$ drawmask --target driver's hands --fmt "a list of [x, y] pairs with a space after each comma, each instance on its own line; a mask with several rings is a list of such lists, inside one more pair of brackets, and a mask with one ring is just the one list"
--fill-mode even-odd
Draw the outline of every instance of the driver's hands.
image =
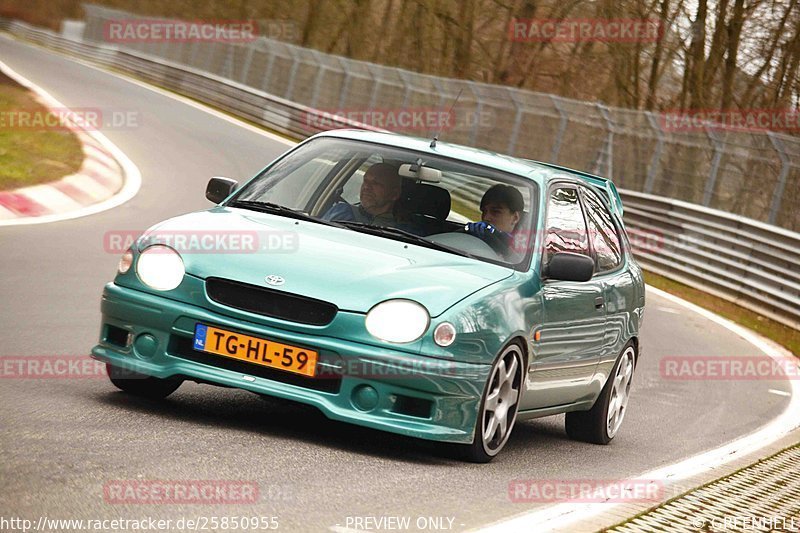
[[507, 253], [512, 241], [512, 236], [509, 234], [496, 228], [492, 225], [483, 221], [477, 222], [467, 223], [464, 228], [466, 232], [474, 236], [482, 239], [501, 255]]
[[467, 223], [465, 227], [465, 231], [470, 234], [479, 238], [484, 239], [488, 234], [492, 234], [498, 231], [495, 227], [488, 223], [483, 221], [475, 222]]

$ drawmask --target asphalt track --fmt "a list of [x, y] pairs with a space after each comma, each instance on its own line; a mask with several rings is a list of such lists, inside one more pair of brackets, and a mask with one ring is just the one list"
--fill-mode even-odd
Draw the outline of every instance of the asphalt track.
[[[754, 347], [726, 329], [663, 298], [649, 294], [642, 336], [644, 354], [638, 368], [629, 412], [617, 439], [605, 448], [567, 440], [561, 416], [519, 423], [503, 454], [490, 465], [470, 465], [453, 460], [442, 446], [330, 421], [315, 410], [283, 401], [266, 401], [247, 392], [186, 383], [164, 403], [139, 400], [120, 393], [104, 379], [0, 379], [0, 517], [114, 519], [244, 516], [277, 516], [281, 531], [326, 531], [333, 526], [355, 525], [352, 517], [412, 517], [440, 517], [456, 531], [471, 529], [545, 505], [510, 502], [507, 486], [512, 479], [626, 479], [720, 445], [752, 432], [783, 411], [790, 397], [768, 391], [792, 391], [786, 381], [675, 381], [660, 377], [658, 361], [665, 356], [704, 356], [759, 355]], [[143, 182], [138, 196], [118, 208], [87, 217], [49, 224], [0, 228], [0, 357], [87, 354], [95, 343], [100, 324], [99, 301], [103, 285], [113, 277], [118, 256], [104, 250], [104, 233], [115, 230], [141, 230], [164, 218], [210, 206], [203, 195], [207, 178], [218, 174], [244, 180], [285, 149], [286, 145], [203, 111], [117, 77], [37, 48], [0, 38], [0, 59], [68, 106], [138, 112], [138, 126], [102, 131], [140, 167]], [[260, 485], [260, 500], [254, 504], [205, 506], [193, 504], [123, 505], [105, 503], [102, 487], [111, 480], [253, 480]]]

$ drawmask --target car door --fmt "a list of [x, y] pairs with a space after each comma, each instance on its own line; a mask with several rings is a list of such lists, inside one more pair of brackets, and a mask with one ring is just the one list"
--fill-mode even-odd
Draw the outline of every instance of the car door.
[[599, 391], [620, 352], [630, 337], [632, 314], [637, 305], [638, 295], [634, 278], [630, 269], [626, 266], [624, 245], [621, 236], [622, 228], [600, 196], [592, 188], [582, 186], [580, 190], [586, 216], [591, 248], [595, 257], [595, 274], [594, 279], [603, 284], [606, 319], [605, 335], [594, 387]]
[[[534, 343], [534, 351], [528, 375], [525, 409], [534, 409], [568, 404], [591, 398], [592, 379], [603, 349], [605, 322], [603, 281], [594, 279], [586, 282], [577, 282], [543, 279], [541, 294], [542, 300], [542, 320], [539, 340]], [[548, 193], [542, 266], [543, 272], [550, 257], [557, 252], [572, 252], [592, 256], [586, 221], [577, 184], [558, 183], [551, 186]]]

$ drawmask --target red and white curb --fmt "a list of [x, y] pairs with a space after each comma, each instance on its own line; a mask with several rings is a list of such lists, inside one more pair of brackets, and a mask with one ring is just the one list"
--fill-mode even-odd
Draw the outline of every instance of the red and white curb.
[[[36, 224], [72, 219], [97, 213], [118, 206], [134, 197], [141, 186], [141, 175], [137, 166], [117, 147], [100, 132], [87, 130], [67, 117], [64, 124], [79, 138], [84, 156], [83, 162], [77, 173], [62, 178], [57, 181], [0, 192], [0, 226]], [[33, 92], [41, 103], [51, 109], [65, 109], [66, 107], [44, 90], [0, 61], [0, 71]]]

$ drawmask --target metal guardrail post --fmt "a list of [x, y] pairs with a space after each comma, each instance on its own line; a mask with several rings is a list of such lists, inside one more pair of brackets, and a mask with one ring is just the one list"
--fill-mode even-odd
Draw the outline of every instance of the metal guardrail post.
[[167, 53], [169, 48], [170, 42], [166, 39], [164, 39], [161, 44], [161, 46], [159, 50], [158, 55], [163, 58], [168, 58]]
[[284, 97], [292, 101], [292, 96], [297, 72], [300, 62], [296, 52], [290, 48], [287, 48], [292, 56], [292, 67], [291, 67], [288, 81], [287, 86]]
[[559, 123], [559, 128], [552, 148], [551, 161], [557, 164], [561, 146], [568, 123], [568, 115], [560, 105], [559, 102], [559, 98], [553, 95], [549, 95], [555, 108], [559, 114], [560, 118]]
[[432, 82], [436, 89], [439, 99], [437, 103], [437, 107], [443, 111], [447, 111], [444, 107], [447, 101], [446, 92], [438, 80], [433, 76]]
[[204, 48], [206, 52], [205, 54], [205, 58], [201, 66], [197, 67], [208, 72], [212, 72], [208, 67], [211, 61], [211, 57], [213, 57], [212, 43], [206, 42]]
[[771, 132], [767, 132], [768, 137], [778, 155], [781, 162], [781, 168], [777, 183], [772, 198], [768, 220], [769, 224], [775, 224], [780, 208], [788, 174], [791, 163], [784, 146], [781, 140]]
[[220, 70], [221, 71], [220, 75], [231, 80], [235, 79], [234, 72], [235, 55], [233, 45], [226, 43], [219, 43], [215, 42], [214, 45], [217, 46], [224, 47], [225, 57], [224, 61]]
[[[480, 117], [482, 113], [483, 103], [480, 95], [475, 88], [475, 82], [465, 81], [470, 90], [474, 95], [477, 106], [477, 117]], [[472, 130], [470, 133], [470, 144], [474, 146], [477, 142], [477, 137], [480, 124], [480, 120], [474, 120], [473, 123]]]
[[656, 176], [660, 162], [661, 154], [663, 150], [664, 140], [664, 134], [657, 120], [652, 112], [647, 111], [645, 112], [652, 129], [656, 133], [657, 140], [655, 148], [648, 168], [648, 172], [644, 186], [644, 192], [650, 194], [653, 190]]
[[516, 146], [522, 119], [522, 109], [518, 102], [514, 91], [510, 90], [510, 88], [506, 88], [509, 98], [514, 106], [515, 110], [515, 117], [511, 132], [507, 149], [507, 153], [513, 156], [516, 152]]
[[403, 82], [404, 87], [404, 91], [403, 100], [401, 105], [401, 109], [407, 109], [411, 90], [412, 84], [409, 79], [408, 73], [403, 70], [398, 70], [398, 74]]
[[200, 43], [198, 40], [193, 40], [192, 43], [190, 52], [189, 56], [189, 64], [194, 67], [198, 66], [197, 65], [197, 56], [198, 50]]
[[[269, 80], [270, 79], [275, 60], [276, 54], [269, 50], [268, 46], [266, 46], [266, 53], [269, 55], [264, 73], [262, 80], [261, 87], [262, 90], [266, 91]], [[269, 44], [265, 41], [264, 41], [265, 45]]]
[[707, 126], [705, 126], [705, 130], [714, 147], [714, 154], [711, 167], [704, 191], [702, 205], [707, 207], [710, 205], [714, 190], [716, 186], [717, 177], [722, 155], [722, 144], [715, 132]]
[[340, 94], [340, 97], [338, 103], [338, 107], [340, 111], [344, 109], [345, 102], [348, 95], [349, 95], [352, 76], [350, 73], [350, 70], [345, 67], [345, 64], [342, 58], [338, 58], [341, 70], [344, 74], [344, 80]]
[[370, 98], [368, 109], [375, 109], [375, 105], [377, 101], [377, 99], [380, 83], [379, 78], [380, 76], [376, 74], [374, 66], [368, 64], [368, 68], [373, 79], [373, 83], [372, 92]]
[[[606, 175], [610, 179], [613, 175], [613, 144], [614, 140], [615, 126], [612, 121], [607, 107], [597, 102], [596, 106], [599, 110], [605, 121], [608, 132], [603, 146], [598, 153], [594, 166], [594, 173], [599, 175]], [[600, 169], [603, 162], [603, 158], [605, 158], [606, 165], [606, 172], [603, 174]]]
[[322, 83], [321, 84], [322, 77], [329, 68], [323, 64], [318, 51], [314, 50], [310, 50], [312, 56], [317, 63], [317, 72], [315, 76], [313, 90], [310, 105], [311, 107], [316, 108]]
[[243, 66], [242, 65], [240, 80], [241, 83], [246, 84], [247, 82], [249, 71], [251, 67], [252, 62], [252, 58], [254, 54], [255, 50], [255, 44], [258, 40], [248, 43], [247, 50]]

